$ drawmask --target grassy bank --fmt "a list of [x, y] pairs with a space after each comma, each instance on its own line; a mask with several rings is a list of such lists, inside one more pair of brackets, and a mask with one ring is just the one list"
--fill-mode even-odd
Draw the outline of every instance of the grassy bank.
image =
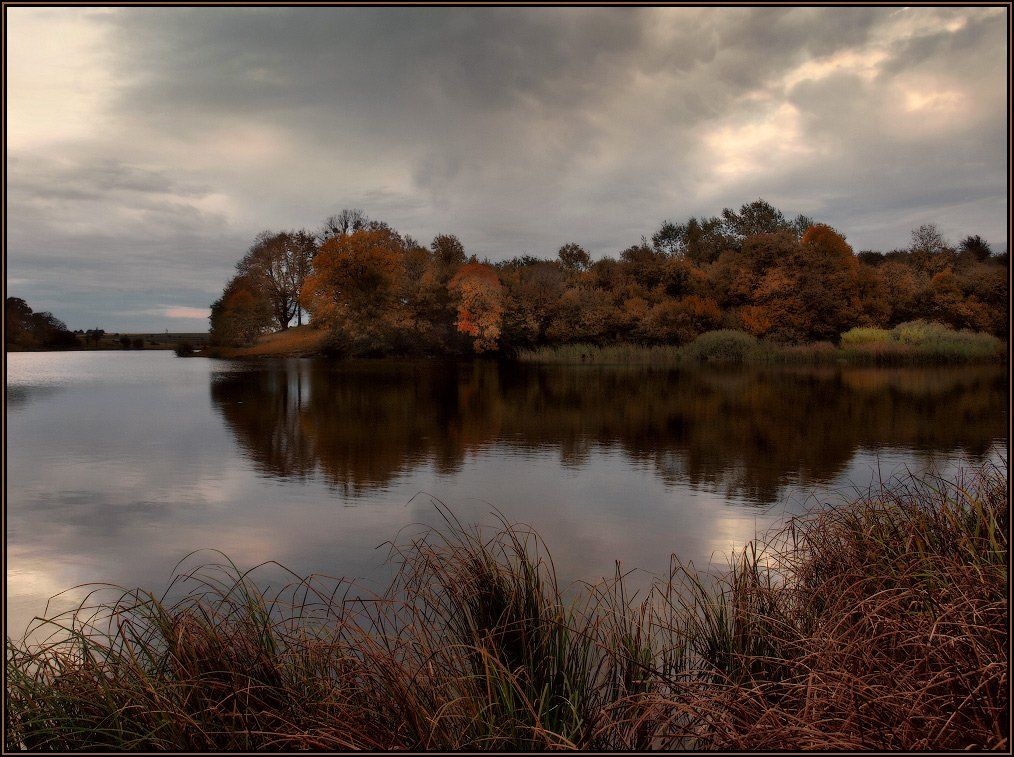
[[548, 364], [603, 364], [686, 365], [713, 363], [828, 365], [836, 364], [871, 365], [913, 365], [994, 362], [1006, 359], [1006, 344], [989, 334], [954, 330], [937, 323], [916, 321], [899, 325], [893, 329], [855, 328], [842, 335], [839, 344], [825, 342], [797, 345], [786, 345], [763, 341], [741, 331], [727, 330], [708, 332], [682, 347], [626, 344], [601, 346], [582, 344], [547, 346], [519, 352], [518, 359], [524, 362]]
[[497, 532], [479, 532], [447, 518], [447, 527], [391, 550], [401, 571], [384, 595], [360, 600], [344, 582], [310, 577], [267, 597], [233, 567], [208, 567], [176, 578], [186, 597], [171, 603], [135, 590], [93, 613], [50, 619], [55, 634], [48, 643], [7, 644], [7, 749], [143, 749], [147, 750], [408, 748], [412, 749], [685, 748], [710, 749], [1005, 749], [1008, 743], [1007, 589], [1008, 509], [1006, 471], [988, 467], [956, 482], [909, 480], [836, 508], [816, 511], [734, 557], [727, 571], [704, 575], [677, 563], [643, 600], [628, 596], [621, 579], [562, 592], [547, 552], [534, 534], [506, 523]]
[[233, 358], [262, 357], [306, 357], [320, 355], [325, 350], [328, 334], [324, 331], [306, 325], [260, 336], [253, 345], [238, 347], [214, 347], [210, 353], [212, 357]]

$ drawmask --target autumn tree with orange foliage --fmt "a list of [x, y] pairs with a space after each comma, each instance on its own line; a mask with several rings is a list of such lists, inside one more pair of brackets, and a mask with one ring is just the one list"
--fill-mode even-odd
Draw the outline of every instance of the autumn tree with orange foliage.
[[364, 354], [387, 351], [403, 340], [401, 332], [412, 329], [412, 322], [402, 294], [406, 286], [404, 239], [390, 228], [382, 225], [375, 225], [351, 233], [330, 238], [320, 249], [313, 261], [313, 272], [306, 277], [301, 293], [301, 299], [317, 327], [330, 330], [341, 349]]
[[[800, 242], [800, 254], [794, 275], [801, 312], [808, 323], [803, 339], [835, 340], [843, 332], [856, 325], [871, 325], [865, 320], [861, 299], [859, 264], [850, 245], [846, 241], [844, 236], [825, 224], [814, 224], [807, 229]], [[791, 267], [792, 261], [787, 261], [787, 267]]]
[[845, 330], [866, 321], [860, 291], [859, 263], [844, 238], [829, 226], [816, 223], [806, 231], [798, 242], [789, 234], [761, 235], [748, 239], [742, 253], [749, 258], [745, 267], [757, 277], [747, 284], [753, 291], [748, 295], [750, 308], [741, 313], [744, 328], [754, 334], [791, 342], [834, 339]]
[[573, 280], [566, 270], [556, 261], [535, 260], [524, 265], [502, 271], [502, 283], [506, 290], [504, 298], [509, 320], [505, 327], [512, 344], [520, 346], [532, 346], [549, 342], [549, 334], [559, 314], [564, 295]]
[[683, 345], [689, 342], [702, 333], [719, 328], [722, 320], [722, 314], [714, 300], [692, 295], [677, 300], [668, 298], [658, 303], [645, 313], [638, 330], [639, 335], [647, 342]]
[[503, 290], [496, 269], [487, 264], [471, 261], [462, 266], [453, 277], [449, 286], [458, 298], [457, 318], [456, 324], [459, 331], [471, 337], [474, 350], [478, 353], [496, 350], [501, 333], [503, 317]]

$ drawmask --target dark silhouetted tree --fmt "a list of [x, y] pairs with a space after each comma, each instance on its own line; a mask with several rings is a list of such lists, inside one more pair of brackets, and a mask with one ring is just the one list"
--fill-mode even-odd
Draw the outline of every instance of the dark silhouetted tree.
[[979, 262], [987, 261], [992, 254], [992, 250], [989, 244], [979, 235], [970, 235], [962, 239], [959, 245], [959, 251], [970, 256]]
[[261, 281], [255, 276], [240, 273], [236, 275], [225, 288], [222, 296], [211, 305], [210, 324], [210, 337], [213, 343], [220, 345], [238, 345], [249, 344], [259, 335], [269, 330], [273, 321], [273, 315], [270, 303], [261, 288]]
[[442, 234], [435, 236], [431, 244], [431, 249], [438, 264], [449, 270], [464, 264], [467, 260], [465, 249], [459, 239], [453, 235]]
[[781, 211], [762, 199], [741, 206], [738, 212], [727, 208], [723, 210], [722, 215], [727, 234], [740, 240], [759, 234], [771, 234], [787, 230], [796, 232], [795, 227], [785, 217]]
[[563, 268], [567, 270], [576, 271], [585, 271], [591, 266], [591, 258], [588, 252], [578, 244], [571, 242], [561, 246], [558, 252], [558, 258]]
[[362, 209], [345, 209], [330, 216], [325, 220], [317, 234], [317, 242], [321, 245], [335, 237], [341, 237], [366, 228], [370, 221]]
[[316, 249], [312, 236], [305, 231], [273, 233], [266, 231], [258, 236], [250, 250], [237, 266], [239, 273], [248, 276], [257, 281], [256, 289], [261, 290], [268, 299], [279, 329], [287, 329], [294, 317], [302, 324], [300, 292], [304, 281], [309, 272]]

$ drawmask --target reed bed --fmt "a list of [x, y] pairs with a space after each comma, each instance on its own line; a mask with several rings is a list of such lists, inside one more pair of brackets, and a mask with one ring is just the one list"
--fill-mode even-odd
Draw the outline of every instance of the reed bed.
[[656, 365], [663, 366], [680, 364], [682, 357], [682, 351], [680, 347], [672, 345], [643, 345], [631, 343], [618, 343], [605, 345], [585, 344], [571, 344], [549, 345], [519, 350], [516, 357], [521, 362], [553, 364], [640, 365]]
[[179, 572], [169, 591], [159, 597], [137, 590], [87, 602], [75, 613], [40, 621], [33, 641], [7, 642], [7, 749], [57, 750], [550, 749], [840, 750], [1008, 749], [1007, 627], [1008, 494], [1006, 469], [988, 465], [950, 479], [906, 479], [792, 520], [781, 530], [749, 544], [721, 571], [701, 573], [674, 558], [670, 573], [639, 600], [629, 596], [622, 574], [596, 585], [560, 588], [549, 552], [531, 530], [503, 519], [493, 531], [465, 526], [444, 508], [445, 525], [390, 548], [399, 572], [385, 593], [369, 595], [343, 580], [301, 577], [267, 597], [254, 578], [226, 561]]
[[916, 365], [996, 362], [1007, 358], [1006, 344], [990, 334], [952, 329], [942, 324], [924, 321], [913, 321], [888, 329], [857, 327], [842, 334], [838, 345], [828, 341], [799, 344], [785, 344], [759, 339], [742, 331], [726, 329], [706, 332], [684, 345], [644, 345], [624, 343], [609, 345], [578, 344], [546, 346], [518, 351], [517, 359], [523, 362], [546, 364], [581, 364], [673, 366], [707, 363], [815, 365], [853, 364], [862, 365]]

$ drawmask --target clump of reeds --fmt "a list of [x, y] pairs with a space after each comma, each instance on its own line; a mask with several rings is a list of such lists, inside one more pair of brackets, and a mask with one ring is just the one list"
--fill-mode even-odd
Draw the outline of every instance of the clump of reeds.
[[732, 569], [711, 589], [695, 574], [677, 571], [683, 583], [665, 587], [660, 605], [674, 608], [660, 626], [675, 633], [695, 653], [684, 686], [644, 698], [642, 716], [660, 724], [661, 746], [751, 750], [812, 749], [1003, 749], [1008, 745], [1008, 674], [1005, 648], [1008, 618], [1006, 566], [1009, 522], [1006, 472], [992, 467], [953, 481], [912, 479], [798, 519], [762, 547], [752, 543], [732, 564]]
[[666, 366], [679, 364], [681, 357], [681, 349], [674, 345], [645, 345], [630, 343], [620, 343], [601, 345], [579, 343], [575, 344], [547, 345], [518, 351], [516, 357], [521, 362], [548, 364], [630, 365], [643, 365]]
[[559, 588], [550, 556], [532, 531], [503, 521], [493, 532], [462, 526], [445, 511], [446, 526], [391, 549], [400, 570], [387, 592], [371, 597], [341, 581], [309, 577], [267, 597], [230, 563], [182, 573], [162, 598], [138, 591], [43, 623], [56, 629], [45, 641], [7, 643], [7, 749], [165, 749], [169, 750], [679, 748], [706, 749], [1004, 749], [1008, 746], [1007, 573], [1009, 523], [1006, 470], [990, 466], [955, 480], [911, 479], [793, 520], [783, 530], [744, 549], [722, 573], [700, 573], [680, 563], [639, 602], [628, 595], [622, 574], [597, 586]]

